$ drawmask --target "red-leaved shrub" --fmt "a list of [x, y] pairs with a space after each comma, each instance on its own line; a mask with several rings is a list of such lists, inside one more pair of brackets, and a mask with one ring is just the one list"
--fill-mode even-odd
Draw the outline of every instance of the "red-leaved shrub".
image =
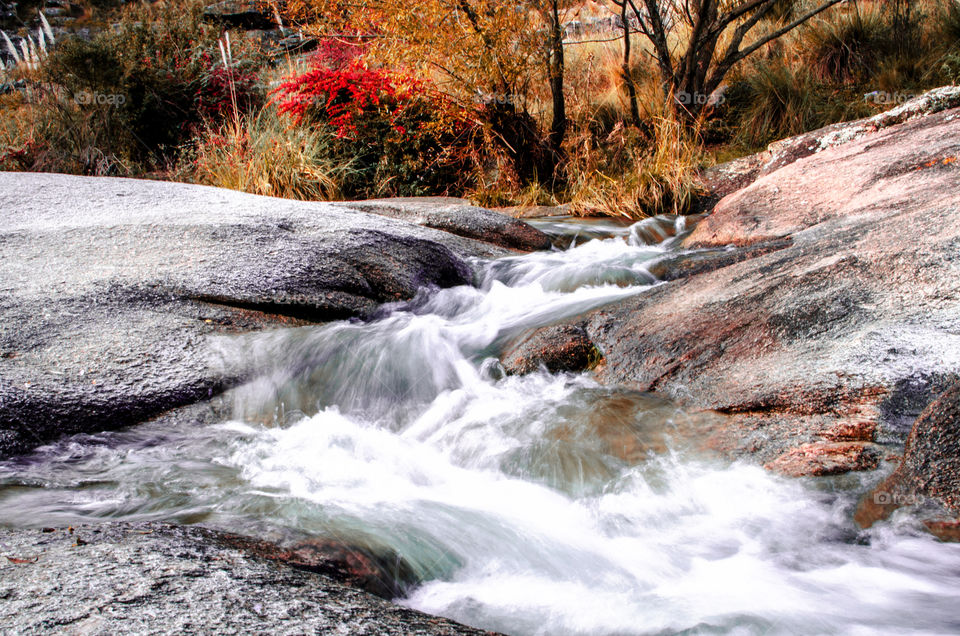
[[368, 67], [361, 57], [340, 68], [317, 66], [282, 83], [273, 93], [273, 100], [280, 114], [290, 117], [294, 125], [324, 127], [335, 137], [337, 151], [356, 168], [355, 178], [341, 189], [348, 196], [422, 195], [462, 192], [473, 173], [470, 169], [473, 145], [478, 127], [474, 113], [461, 107], [435, 90], [426, 82], [400, 72]]

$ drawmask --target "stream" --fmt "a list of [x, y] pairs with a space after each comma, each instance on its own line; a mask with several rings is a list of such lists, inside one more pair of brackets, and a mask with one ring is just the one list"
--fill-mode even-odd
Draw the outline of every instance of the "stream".
[[225, 362], [244, 361], [261, 370], [255, 380], [224, 395], [224, 416], [198, 426], [194, 418], [158, 420], [120, 431], [71, 437], [0, 464], [0, 525], [31, 527], [123, 520], [162, 520], [196, 523], [278, 540], [320, 536], [395, 551], [413, 571], [417, 581], [397, 603], [482, 628], [512, 634], [937, 634], [960, 632], [960, 545], [941, 543], [925, 532], [907, 508], [866, 532], [851, 521], [857, 501], [882, 475], [796, 480], [773, 475], [759, 466], [707, 456], [689, 441], [716, 416], [687, 412], [662, 397], [604, 386], [585, 373], [506, 375], [497, 358], [507, 345], [532, 329], [638, 294], [659, 283], [647, 270], [651, 263], [678, 250], [684, 221], [663, 217], [632, 226], [558, 219], [535, 222], [564, 248], [476, 263], [476, 286], [424, 291], [413, 300], [388, 306], [372, 321], [344, 321], [218, 339]]

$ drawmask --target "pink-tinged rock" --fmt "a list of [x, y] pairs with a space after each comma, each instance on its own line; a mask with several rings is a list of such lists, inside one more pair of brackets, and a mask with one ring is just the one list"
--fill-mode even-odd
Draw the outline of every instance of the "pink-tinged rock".
[[594, 312], [587, 319], [587, 334], [605, 358], [597, 374], [603, 381], [661, 393], [679, 400], [685, 407], [726, 413], [726, 425], [717, 427], [702, 439], [705, 445], [800, 474], [870, 468], [876, 464], [864, 454], [876, 440], [893, 440], [885, 453], [896, 451], [916, 418], [951, 374], [960, 373], [960, 112], [954, 108], [868, 133], [798, 160], [727, 196], [687, 240], [692, 246], [765, 245], [776, 249], [739, 248], [703, 269], [689, 269], [690, 275], [665, 283], [640, 296]]
[[[903, 458], [897, 470], [860, 503], [855, 520], [866, 527], [888, 516], [900, 506], [923, 503], [929, 498], [942, 505], [946, 513], [956, 516], [960, 515], [960, 379], [955, 379], [923, 411], [914, 423], [905, 445]], [[945, 540], [960, 540], [960, 521], [944, 522], [935, 520], [928, 523], [928, 529]]]
[[958, 162], [957, 133], [960, 128], [960, 120], [955, 109], [893, 127], [799, 160], [760, 178], [751, 185], [722, 198], [712, 213], [685, 242], [690, 246], [701, 247], [731, 244], [742, 245], [786, 237], [808, 228], [836, 219], [864, 214], [881, 215], [909, 207], [918, 210], [956, 200], [960, 169]]
[[769, 470], [793, 477], [810, 476], [820, 476], [874, 468], [877, 466], [880, 454], [872, 445], [856, 442], [818, 442], [803, 445], [790, 450], [764, 466]]

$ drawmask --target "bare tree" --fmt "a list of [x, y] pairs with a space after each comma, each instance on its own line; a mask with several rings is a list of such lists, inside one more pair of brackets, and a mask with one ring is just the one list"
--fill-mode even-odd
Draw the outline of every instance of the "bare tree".
[[562, 144], [566, 135], [568, 124], [564, 86], [565, 63], [564, 52], [564, 28], [561, 17], [563, 0], [548, 0], [546, 6], [540, 5], [547, 28], [547, 36], [546, 53], [548, 77], [551, 94], [552, 110], [552, 120], [550, 134], [550, 147], [553, 152], [558, 155], [562, 154]]
[[[692, 118], [701, 112], [709, 97], [719, 86], [733, 66], [766, 44], [782, 36], [831, 7], [846, 0], [816, 0], [788, 22], [745, 43], [748, 35], [765, 17], [771, 16], [782, 0], [612, 0], [621, 10], [621, 15], [626, 19], [627, 7], [632, 11], [637, 31], [650, 41], [661, 78], [665, 96], [673, 101], [678, 112]], [[629, 48], [626, 48], [625, 64], [629, 64]], [[625, 39], [629, 39], [631, 30], [625, 27]], [[793, 3], [799, 7], [805, 3], [797, 0]]]
[[637, 88], [632, 74], [631, 57], [632, 49], [631, 37], [634, 30], [628, 15], [628, 0], [614, 0], [614, 4], [619, 8], [620, 25], [623, 32], [623, 55], [621, 67], [622, 78], [627, 89], [632, 125], [640, 126], [640, 118]]

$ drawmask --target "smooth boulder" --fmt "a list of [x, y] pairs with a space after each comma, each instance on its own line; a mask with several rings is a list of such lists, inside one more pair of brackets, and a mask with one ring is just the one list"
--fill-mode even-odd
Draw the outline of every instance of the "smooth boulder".
[[507, 254], [503, 248], [336, 204], [289, 201], [207, 187], [151, 181], [0, 172], [0, 457], [21, 453], [64, 434], [110, 429], [141, 421], [163, 411], [212, 396], [256, 370], [225, 363], [211, 344], [211, 336], [337, 319], [371, 317], [382, 304], [412, 298], [420, 288], [470, 284], [475, 277], [469, 259]]

